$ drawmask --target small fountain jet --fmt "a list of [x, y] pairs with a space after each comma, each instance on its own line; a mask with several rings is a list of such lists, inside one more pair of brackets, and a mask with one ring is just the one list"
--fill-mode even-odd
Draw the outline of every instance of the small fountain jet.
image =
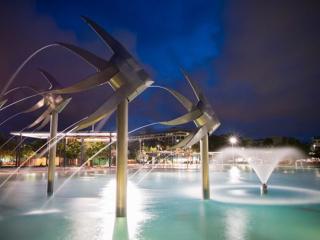
[[220, 123], [210, 104], [196, 83], [190, 78], [186, 72], [182, 70], [183, 75], [190, 85], [195, 95], [197, 100], [196, 104], [192, 103], [191, 101], [181, 94], [174, 90], [166, 88], [183, 106], [187, 109], [188, 113], [175, 119], [168, 121], [161, 122], [161, 124], [166, 125], [174, 126], [184, 124], [193, 121], [197, 128], [194, 132], [190, 133], [187, 137], [180, 142], [171, 148], [186, 148], [191, 146], [198, 142], [202, 139], [205, 134], [212, 134], [220, 125]]
[[63, 43], [59, 42], [58, 44], [80, 57], [96, 69], [97, 73], [96, 73], [81, 81], [71, 86], [65, 88], [54, 90], [53, 93], [62, 94], [69, 94], [84, 91], [107, 83], [113, 88], [114, 92], [101, 106], [86, 119], [80, 122], [76, 129], [77, 130], [86, 128], [101, 120], [109, 117], [116, 109], [120, 102], [126, 99], [130, 102], [152, 84], [153, 82], [149, 76], [139, 63], [138, 63], [122, 44], [115, 39], [100, 26], [91, 20], [83, 16], [84, 20], [96, 33], [111, 50], [113, 54], [109, 60], [103, 59], [84, 49], [71, 44]]
[[284, 147], [262, 148], [253, 148], [231, 147], [227, 147], [229, 148], [222, 149], [220, 153], [215, 160], [224, 162], [229, 160], [235, 156], [245, 159], [256, 174], [261, 184], [260, 189], [261, 194], [263, 195], [268, 193], [268, 182], [274, 170], [281, 161], [286, 160], [293, 160], [303, 158], [303, 154], [298, 150], [294, 148], [290, 147]]

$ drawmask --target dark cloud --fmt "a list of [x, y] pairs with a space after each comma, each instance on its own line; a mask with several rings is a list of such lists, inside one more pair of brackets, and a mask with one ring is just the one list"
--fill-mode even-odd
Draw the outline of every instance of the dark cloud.
[[214, 97], [217, 109], [225, 124], [234, 129], [238, 129], [251, 135], [293, 135], [306, 138], [319, 133], [320, 129], [320, 115], [317, 109], [317, 98], [320, 87], [319, 77], [320, 43], [320, 34], [317, 29], [320, 22], [319, 10], [320, 6], [317, 2], [307, 1], [231, 1], [225, 7], [223, 24], [224, 28], [225, 40], [219, 57], [213, 61], [213, 66], [218, 76], [219, 83], [211, 89]]

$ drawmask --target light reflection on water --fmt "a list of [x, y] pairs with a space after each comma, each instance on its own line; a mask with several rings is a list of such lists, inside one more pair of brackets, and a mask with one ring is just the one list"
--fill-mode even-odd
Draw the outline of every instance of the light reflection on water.
[[114, 222], [114, 224], [112, 240], [129, 240], [129, 238], [128, 223], [127, 218], [116, 218]]
[[[139, 234], [139, 227], [143, 222], [148, 220], [152, 216], [144, 211], [144, 205], [146, 201], [146, 195], [143, 190], [138, 188], [135, 184], [130, 181], [128, 183], [127, 193], [129, 201], [127, 203], [127, 218], [115, 218], [115, 208], [116, 184], [115, 180], [111, 180], [99, 195], [101, 198], [99, 202], [100, 213], [99, 213], [102, 220], [99, 229], [101, 230], [98, 239], [114, 239], [118, 234], [122, 237], [117, 239], [123, 239], [123, 237], [127, 235], [131, 237], [132, 239], [136, 239]], [[111, 233], [110, 229], [114, 229], [113, 238]], [[126, 229], [120, 229], [124, 227]]]
[[[70, 181], [65, 187], [45, 209], [39, 210], [40, 206], [45, 202], [46, 178], [43, 179], [42, 173], [38, 176], [19, 177], [0, 192], [0, 225], [1, 239], [72, 239], [76, 240], [89, 239], [117, 240], [136, 239], [168, 240], [173, 239], [260, 239], [255, 236], [262, 236], [266, 239], [316, 239], [320, 218], [320, 205], [311, 205], [307, 202], [302, 206], [295, 205], [288, 207], [246, 205], [220, 203], [214, 200], [206, 201], [201, 201], [201, 176], [200, 171], [176, 171], [154, 170], [137, 186], [140, 176], [128, 182], [128, 217], [115, 219], [115, 183], [113, 174], [80, 174]], [[281, 171], [276, 171], [270, 181], [270, 194], [265, 199], [260, 196], [258, 181], [253, 172], [247, 172], [239, 169], [241, 178], [238, 183], [231, 183], [229, 172], [211, 172], [211, 193], [212, 199], [216, 199], [219, 194], [227, 195], [233, 199], [257, 198], [259, 200], [274, 198], [292, 199], [305, 196], [306, 191], [300, 192], [300, 188], [311, 188], [316, 195], [320, 186], [320, 179], [316, 177], [317, 171], [297, 171], [292, 174], [286, 174]], [[62, 183], [65, 177], [59, 177], [57, 181], [57, 186]], [[286, 188], [277, 189], [272, 187], [280, 185]], [[263, 226], [258, 225], [263, 222]]]
[[49, 214], [62, 212], [58, 209], [47, 209], [45, 210], [33, 210], [25, 213], [24, 215], [38, 215]]
[[[211, 200], [223, 203], [233, 204], [256, 205], [293, 205], [316, 204], [320, 204], [320, 191], [311, 189], [294, 187], [282, 186], [276, 185], [272, 185], [268, 187], [268, 194], [264, 195], [260, 195], [260, 185], [253, 185], [243, 184], [230, 184], [216, 185], [213, 187], [211, 187]], [[183, 191], [186, 196], [196, 199], [199, 199], [199, 187], [195, 186], [188, 186]]]
[[240, 181], [240, 171], [238, 167], [236, 166], [232, 166], [230, 170], [229, 171], [229, 182], [232, 183], [239, 183]]
[[127, 204], [127, 218], [115, 218], [115, 187], [116, 185], [115, 180], [111, 179], [100, 191], [98, 199], [82, 198], [73, 199], [71, 205], [74, 210], [69, 217], [72, 223], [72, 226], [70, 231], [72, 239], [85, 239], [84, 236], [91, 236], [92, 239], [116, 240], [121, 239], [125, 240], [128, 239], [138, 239], [140, 229], [139, 229], [143, 222], [149, 220], [152, 216], [144, 211], [144, 206], [146, 199], [146, 194], [133, 183], [129, 181], [128, 184], [128, 199], [130, 199]]
[[227, 240], [246, 240], [247, 238], [247, 230], [249, 223], [248, 219], [249, 217], [247, 211], [242, 209], [236, 209], [232, 208], [234, 209], [228, 209], [226, 212], [225, 220], [226, 224], [225, 229], [225, 235]]

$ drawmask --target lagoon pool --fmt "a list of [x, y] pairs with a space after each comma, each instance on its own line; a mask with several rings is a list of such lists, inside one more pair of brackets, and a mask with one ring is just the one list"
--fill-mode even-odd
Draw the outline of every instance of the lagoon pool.
[[[298, 170], [286, 168], [276, 169], [269, 181], [269, 193], [261, 197], [260, 193], [258, 179], [253, 171], [239, 169], [236, 174], [228, 169], [210, 171], [211, 193], [211, 200], [203, 201], [201, 197], [201, 177], [199, 169], [183, 169], [179, 170], [167, 169], [155, 169], [151, 171], [147, 168], [134, 175], [134, 169], [130, 169], [128, 187], [128, 218], [115, 219], [115, 176], [114, 171], [104, 170], [94, 170], [82, 171], [67, 182], [51, 200], [46, 197], [46, 174], [42, 172], [34, 172], [31, 168], [29, 173], [19, 174], [0, 189], [0, 240], [22, 239], [26, 240], [61, 239], [87, 240], [100, 239], [135, 239], [158, 240], [181, 239], [185, 240], [202, 239], [256, 239], [260, 240], [267, 239], [315, 240], [320, 238], [320, 169], [306, 169]], [[57, 173], [56, 189], [65, 181], [70, 174], [61, 172]], [[0, 179], [2, 182], [6, 175], [2, 174]]]

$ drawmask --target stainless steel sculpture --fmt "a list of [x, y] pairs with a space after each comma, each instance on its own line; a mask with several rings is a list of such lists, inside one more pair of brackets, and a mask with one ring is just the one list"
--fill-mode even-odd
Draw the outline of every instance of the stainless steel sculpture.
[[99, 108], [86, 119], [79, 124], [77, 130], [78, 130], [88, 127], [101, 120], [110, 116], [116, 109], [119, 104], [126, 99], [129, 103], [137, 96], [153, 83], [150, 77], [142, 67], [123, 46], [100, 26], [91, 20], [85, 17], [82, 17], [85, 21], [98, 35], [111, 50], [112, 50], [113, 54], [110, 60], [103, 59], [84, 49], [71, 44], [63, 43], [57, 43], [83, 59], [97, 70], [97, 73], [71, 86], [53, 91], [56, 93], [63, 94], [81, 92], [107, 83], [113, 88], [114, 92], [100, 108]]
[[188, 76], [186, 72], [182, 70], [183, 75], [190, 85], [195, 95], [197, 100], [197, 104], [194, 104], [184, 96], [176, 91], [171, 89], [166, 88], [187, 110], [189, 112], [184, 115], [170, 121], [161, 122], [161, 124], [166, 125], [179, 125], [187, 123], [193, 121], [197, 127], [196, 131], [192, 132], [184, 139], [180, 142], [171, 148], [185, 148], [190, 147], [194, 144], [200, 141], [200, 153], [202, 165], [202, 179], [203, 199], [210, 199], [209, 170], [208, 147], [208, 135], [212, 134], [220, 125], [220, 123], [213, 110], [210, 104], [203, 93], [195, 82]]
[[[19, 115], [34, 112], [44, 107], [47, 107], [45, 111], [33, 122], [23, 129], [30, 129], [37, 126], [36, 130], [40, 130], [48, 124], [50, 120], [50, 114], [56, 109], [62, 108], [58, 111], [60, 111], [68, 104], [71, 99], [63, 100], [62, 96], [53, 94], [47, 91], [51, 90], [60, 86], [56, 80], [47, 72], [43, 70], [39, 69], [39, 70], [42, 75], [47, 81], [49, 84], [48, 90], [44, 91], [36, 90], [36, 88], [32, 86], [23, 86], [12, 89], [3, 95], [3, 97], [6, 97], [6, 95], [14, 90], [24, 89], [28, 89], [34, 92], [38, 95], [42, 97], [38, 102], [31, 107], [25, 110], [19, 112], [11, 116], [1, 123], [0, 125], [4, 124], [7, 121]], [[4, 98], [0, 102], [3, 106], [8, 100]]]
[[[27, 129], [32, 128], [38, 125], [37, 129], [35, 130], [39, 130], [46, 126], [49, 122], [51, 118], [51, 116], [62, 111], [71, 100], [71, 98], [69, 98], [65, 100], [61, 95], [57, 95], [50, 92], [47, 92], [42, 94], [42, 99], [37, 102], [34, 106], [23, 112], [25, 113], [35, 111], [45, 106], [47, 107], [45, 111], [32, 123], [27, 127]], [[44, 70], [39, 70], [40, 72], [46, 80], [50, 83], [50, 88], [48, 90], [53, 89], [60, 87], [59, 83], [57, 82], [53, 76]]]
[[5, 100], [0, 100], [0, 109], [4, 106], [7, 101], [7, 99], [3, 99]]
[[[55, 165], [56, 153], [56, 147], [57, 141], [56, 141], [58, 126], [58, 115], [66, 106], [71, 100], [71, 98], [64, 100], [61, 95], [57, 95], [49, 92], [45, 94], [43, 99], [43, 104], [47, 105], [47, 110], [32, 124], [37, 124], [37, 121], [42, 121], [41, 125], [46, 124], [50, 121], [50, 130], [49, 149], [48, 170], [47, 191], [47, 195], [50, 196], [53, 194], [54, 190]], [[50, 89], [54, 89], [60, 87], [60, 86], [54, 77], [44, 70], [39, 70], [42, 74], [48, 81], [51, 85]]]
[[117, 109], [117, 184], [116, 217], [126, 217], [127, 165], [127, 153], [128, 119], [128, 103], [150, 86], [153, 82], [147, 73], [126, 49], [122, 44], [115, 39], [100, 26], [88, 18], [82, 17], [85, 21], [96, 33], [111, 50], [113, 54], [109, 60], [103, 59], [84, 49], [71, 44], [63, 43], [57, 43], [80, 57], [96, 69], [97, 73], [71, 86], [53, 91], [53, 93], [60, 94], [74, 93], [84, 91], [97, 86], [108, 83], [115, 92], [94, 112], [90, 116], [79, 123], [76, 130], [84, 129], [103, 119], [107, 118]]
[[[2, 110], [2, 108], [8, 101], [7, 96], [11, 93], [19, 90], [26, 89], [30, 90], [35, 93], [37, 93], [33, 96], [45, 96], [40, 91], [36, 90], [36, 88], [29, 86], [20, 86], [11, 89], [1, 95], [0, 100], [0, 110]], [[17, 113], [9, 117], [5, 120], [0, 123], [0, 126], [11, 119], [17, 116], [22, 114], [31, 112], [35, 111], [44, 106], [44, 105], [42, 102], [43, 98], [41, 101], [34, 106], [23, 111]], [[50, 86], [52, 86], [50, 82]], [[17, 102], [19, 102], [18, 100]]]
[[[35, 105], [8, 118], [10, 119], [21, 114], [33, 112], [42, 108], [46, 106], [46, 110], [32, 123], [24, 128], [23, 130], [28, 129], [35, 127], [35, 130], [39, 130], [46, 126], [50, 122], [50, 128], [49, 149], [49, 153], [48, 176], [47, 193], [49, 196], [53, 194], [55, 169], [56, 147], [56, 140], [58, 125], [58, 115], [65, 107], [71, 100], [71, 98], [64, 100], [61, 95], [57, 95], [51, 92], [41, 92], [36, 90], [32, 87], [29, 86], [25, 87], [19, 87], [14, 89], [28, 88], [42, 96], [41, 100], [38, 101]], [[40, 72], [50, 85], [49, 90], [54, 89], [60, 87], [60, 86], [53, 76], [47, 72], [43, 70], [39, 69]], [[5, 99], [0, 102], [4, 102], [8, 101]]]
[[161, 122], [161, 124], [166, 125], [174, 126], [184, 124], [193, 121], [197, 128], [194, 132], [191, 133], [184, 139], [172, 148], [186, 148], [191, 146], [200, 141], [204, 137], [209, 134], [210, 136], [220, 125], [220, 123], [210, 104], [203, 93], [195, 82], [188, 76], [186, 72], [182, 70], [183, 75], [190, 85], [197, 100], [197, 103], [195, 104], [187, 98], [178, 92], [174, 90], [167, 88], [166, 89], [184, 106], [188, 112], [184, 115], [175, 119], [168, 121]]

